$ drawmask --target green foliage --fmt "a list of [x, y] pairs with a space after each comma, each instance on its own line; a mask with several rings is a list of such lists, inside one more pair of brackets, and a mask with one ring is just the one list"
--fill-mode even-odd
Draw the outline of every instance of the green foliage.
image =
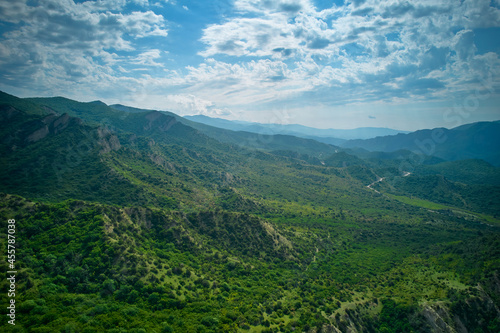
[[[409, 194], [416, 197], [468, 210], [490, 214], [500, 218], [500, 186], [473, 184], [470, 185], [466, 184], [452, 182], [441, 175], [429, 175], [427, 176], [410, 176], [398, 179], [400, 180], [393, 183], [396, 189], [395, 193], [399, 194], [403, 193], [407, 195]], [[499, 168], [496, 175], [500, 174]]]
[[382, 300], [382, 309], [380, 315], [379, 314], [378, 332], [390, 333], [413, 332], [409, 319], [409, 315], [413, 312], [412, 309], [406, 307], [398, 304], [394, 301], [390, 299]]
[[433, 175], [440, 174], [452, 181], [458, 182], [470, 185], [493, 185], [497, 186], [500, 185], [500, 176], [499, 167], [495, 167], [485, 161], [477, 159], [470, 159], [465, 160], [445, 162], [433, 165], [421, 165], [416, 168], [415, 173], [419, 175]]
[[[172, 115], [148, 112], [122, 113], [99, 103], [80, 103], [60, 98], [28, 101], [87, 119], [87, 124], [66, 116], [43, 117], [21, 109], [2, 108], [6, 128], [2, 128], [0, 186], [0, 229], [7, 230], [7, 219], [15, 218], [18, 224], [16, 261], [19, 277], [18, 316], [15, 330], [34, 332], [155, 332], [324, 331], [333, 326], [342, 331], [407, 332], [429, 330], [429, 315], [438, 311], [446, 324], [454, 328], [456, 315], [469, 331], [495, 332], [498, 328], [498, 279], [500, 268], [500, 230], [481, 217], [486, 213], [495, 214], [496, 192], [477, 194], [489, 188], [482, 181], [461, 184], [443, 177], [436, 168], [431, 173], [401, 177], [397, 168], [398, 162], [389, 158], [368, 161], [306, 141], [294, 141], [287, 137], [266, 138], [274, 142], [254, 150], [218, 142], [185, 125]], [[0, 238], [0, 287], [7, 291], [6, 236]], [[387, 174], [397, 175], [402, 182], [382, 181], [368, 189], [367, 186]], [[26, 139], [49, 123], [47, 134], [33, 141]], [[1, 331], [15, 331], [2, 321]], [[7, 301], [6, 292], [0, 294], [1, 305]], [[301, 144], [300, 149], [288, 150], [292, 144]], [[68, 126], [56, 127], [55, 121]]]

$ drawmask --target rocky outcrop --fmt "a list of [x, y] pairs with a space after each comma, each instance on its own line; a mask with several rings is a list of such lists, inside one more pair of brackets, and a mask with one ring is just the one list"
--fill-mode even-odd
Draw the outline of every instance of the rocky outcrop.
[[338, 328], [332, 325], [325, 325], [320, 329], [322, 330], [316, 330], [317, 333], [342, 333]]
[[121, 145], [119, 139], [117, 139], [119, 138], [106, 128], [99, 127], [97, 130], [98, 135], [99, 139], [98, 143], [103, 148], [100, 150], [100, 154], [105, 154], [110, 152], [111, 151], [115, 151], [121, 148]]
[[431, 328], [432, 332], [441, 333], [453, 333], [457, 332], [453, 327], [447, 324], [453, 322], [451, 317], [446, 308], [439, 305], [430, 306], [428, 305], [423, 308], [422, 314]]
[[177, 171], [174, 164], [171, 163], [165, 160], [162, 156], [154, 154], [149, 154], [148, 156], [154, 163], [167, 169], [171, 171]]
[[36, 130], [32, 133], [26, 138], [26, 141], [31, 143], [36, 142], [44, 138], [50, 133], [49, 131], [49, 127], [46, 125]]
[[[68, 125], [70, 122], [70, 118], [68, 114], [63, 114], [63, 115], [53, 121], [55, 122], [52, 123], [53, 133], [56, 134], [57, 134], [68, 127]], [[74, 121], [78, 123], [80, 124], [81, 122], [80, 120], [76, 118], [71, 118], [76, 120]]]
[[163, 132], [164, 132], [168, 131], [171, 127], [177, 123], [176, 119], [172, 117], [168, 116], [157, 111], [154, 111], [148, 114], [147, 114], [145, 118], [149, 121], [144, 127], [144, 131], [149, 131], [154, 129], [158, 129]]
[[[54, 115], [56, 114], [52, 114], [28, 124], [29, 130], [25, 140], [28, 143], [33, 143], [39, 141], [43, 139], [49, 135], [56, 135], [60, 133], [72, 124], [81, 125], [82, 121], [78, 118], [70, 117], [67, 113], [60, 116]], [[34, 130], [30, 129], [32, 128], [37, 128]]]
[[9, 105], [0, 105], [0, 121], [10, 120], [11, 119], [17, 115], [21, 114], [22, 112], [13, 107]]

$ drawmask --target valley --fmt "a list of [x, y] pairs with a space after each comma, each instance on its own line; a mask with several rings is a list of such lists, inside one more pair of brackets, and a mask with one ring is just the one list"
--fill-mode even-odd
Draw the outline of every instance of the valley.
[[[412, 154], [410, 145], [383, 144], [390, 148], [377, 150], [389, 137], [362, 140], [358, 147], [348, 140], [339, 146], [290, 135], [265, 135], [201, 125], [168, 112], [108, 106], [101, 102], [83, 103], [63, 98], [22, 98], [0, 93], [0, 226], [6, 231], [9, 218], [17, 220], [18, 310], [15, 328], [2, 321], [2, 332], [451, 332], [498, 332], [500, 328], [500, 171], [494, 146], [498, 142], [496, 130], [482, 132], [490, 145], [468, 159], [452, 152], [458, 147], [440, 146], [435, 156], [421, 155], [411, 171], [400, 166]], [[0, 303], [7, 304], [7, 239], [5, 231], [0, 239]], [[473, 125], [469, 141], [462, 127], [460, 141], [472, 150], [478, 127], [495, 129], [496, 123]]]

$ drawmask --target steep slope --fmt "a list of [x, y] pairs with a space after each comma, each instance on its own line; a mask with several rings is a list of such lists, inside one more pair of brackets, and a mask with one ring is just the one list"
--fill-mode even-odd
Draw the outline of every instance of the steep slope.
[[402, 177], [391, 183], [393, 189], [387, 189], [387, 192], [402, 195], [411, 196], [467, 210], [489, 214], [497, 218], [500, 217], [500, 187], [493, 185], [487, 185], [465, 184], [451, 181], [439, 174], [437, 175], [429, 175], [423, 176], [415, 175], [411, 175], [407, 177]]
[[122, 178], [110, 169], [102, 159], [102, 154], [121, 148], [121, 146], [117, 136], [101, 128], [96, 128], [86, 125], [78, 118], [71, 117], [66, 114], [58, 116], [54, 115], [34, 117], [15, 109], [10, 109], [7, 114], [3, 113], [1, 117], [0, 140], [1, 162], [3, 166], [0, 171], [1, 191], [47, 200], [58, 200], [74, 197], [102, 202], [121, 204], [135, 200], [139, 203], [146, 204], [148, 200], [142, 195], [137, 187]]
[[25, 99], [21, 99], [15, 96], [8, 94], [4, 92], [0, 91], [0, 105], [4, 111], [6, 107], [12, 108], [27, 113], [35, 115], [46, 115], [52, 113], [53, 111], [36, 103], [30, 101]]
[[206, 136], [202, 135], [194, 129], [179, 122], [177, 117], [172, 114], [167, 114], [155, 111], [148, 111], [133, 113], [121, 111], [111, 108], [101, 102], [82, 103], [61, 97], [54, 98], [36, 98], [28, 99], [28, 101], [35, 102], [60, 114], [66, 113], [71, 116], [80, 118], [90, 125], [105, 128], [111, 131], [119, 131], [140, 136], [146, 135], [151, 138], [165, 142], [173, 142], [187, 144], [192, 143], [206, 145], [210, 144], [215, 145], [216, 141], [210, 141]]
[[[86, 122], [68, 115], [59, 113], [44, 117], [29, 115], [18, 110], [5, 109], [2, 126], [2, 162], [9, 167], [2, 169], [2, 190], [34, 198], [56, 199], [75, 198], [115, 203], [133, 202], [144, 205], [176, 206], [180, 202], [189, 205], [204, 205], [215, 200], [211, 192], [225, 186], [238, 186], [246, 192], [254, 186], [254, 192], [281, 197], [299, 197], [300, 185], [295, 187], [294, 191], [285, 190], [288, 185], [301, 177], [302, 171], [290, 167], [287, 159], [258, 151], [229, 146], [206, 136], [198, 131], [177, 121], [175, 117], [156, 111], [129, 113], [111, 110], [102, 103], [81, 103], [61, 98], [49, 99], [40, 99], [44, 106], [58, 112], [67, 111], [87, 118]], [[313, 153], [317, 142], [296, 138], [302, 144], [301, 149]], [[263, 179], [270, 183], [282, 178], [283, 184], [270, 191], [262, 186]], [[288, 146], [287, 137], [276, 136], [270, 146]], [[31, 179], [40, 180], [31, 190]], [[11, 173], [24, 175], [23, 177], [9, 178]], [[86, 175], [91, 182], [84, 181], [80, 175]], [[313, 197], [315, 191], [311, 187], [309, 197]], [[101, 124], [98, 117], [105, 117]], [[118, 183], [110, 183], [115, 178]], [[279, 170], [279, 176], [274, 175]]]
[[[157, 209], [118, 207], [72, 200], [56, 204], [34, 203], [15, 196], [0, 195], [0, 227], [6, 228], [7, 219], [14, 218], [23, 225], [15, 234], [24, 244], [17, 251], [18, 289], [16, 326], [29, 330], [61, 331], [113, 331], [118, 324], [121, 329], [136, 331], [164, 330], [169, 332], [263, 330], [267, 332], [279, 330], [314, 332], [318, 330], [357, 331], [382, 331], [384, 327], [440, 332], [444, 322], [452, 333], [461, 329], [495, 332], [498, 328], [498, 274], [498, 232], [491, 228], [462, 220], [446, 219], [446, 228], [440, 227], [444, 218], [429, 213], [430, 223], [419, 225], [373, 220], [342, 221], [340, 217], [321, 222], [319, 216], [309, 215], [313, 222], [271, 224], [257, 217], [214, 210], [188, 214]], [[7, 287], [5, 253], [1, 253], [0, 274], [2, 291]], [[7, 293], [1, 293], [0, 301], [5, 304]], [[2, 237], [0, 245], [6, 249], [6, 240]], [[7, 332], [12, 329], [1, 323]]]
[[[206, 145], [214, 145], [215, 141], [206, 140], [206, 136], [217, 141], [228, 144], [269, 151], [283, 149], [318, 155], [332, 154], [338, 148], [325, 143], [318, 142], [314, 140], [294, 137], [289, 135], [264, 135], [247, 132], [236, 132], [222, 129], [190, 121], [169, 112], [140, 109], [119, 105], [108, 106], [101, 102], [80, 103], [61, 97], [54, 98], [31, 98], [25, 100], [60, 113], [66, 113], [75, 117], [79, 117], [93, 125], [126, 131], [139, 135], [150, 135], [152, 122], [155, 128], [167, 133], [171, 126], [173, 134], [171, 138], [182, 141], [186, 144], [193, 141], [204, 140]], [[193, 129], [197, 130], [205, 135], [199, 137]], [[181, 124], [188, 126], [182, 128]]]
[[[340, 141], [331, 142], [331, 140], [326, 142], [316, 140], [316, 137], [307, 138], [294, 136], [290, 133], [276, 133], [272, 131], [257, 131], [233, 129], [227, 129], [223, 127], [209, 126], [211, 125], [189, 120], [189, 117], [180, 117], [170, 112], [162, 111], [160, 112], [170, 116], [175, 117], [177, 121], [198, 130], [209, 137], [221, 142], [233, 145], [241, 146], [253, 149], [260, 149], [268, 151], [279, 150], [288, 150], [304, 154], [306, 153], [316, 156], [327, 155], [335, 152], [338, 148], [331, 145], [340, 143]], [[114, 109], [131, 113], [151, 112], [151, 110], [146, 110], [120, 105], [111, 105], [110, 107]]]

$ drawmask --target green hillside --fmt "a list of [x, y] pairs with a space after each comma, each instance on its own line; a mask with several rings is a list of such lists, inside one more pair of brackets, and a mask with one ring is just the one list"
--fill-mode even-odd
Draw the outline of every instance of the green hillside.
[[488, 163], [482, 160], [468, 159], [470, 160], [465, 160], [446, 162], [433, 165], [421, 165], [416, 168], [415, 173], [421, 175], [430, 175], [441, 174], [450, 180], [466, 184], [475, 185], [473, 184], [484, 185], [492, 185], [496, 186], [500, 185], [500, 167], [495, 167]]
[[394, 152], [400, 150], [408, 150], [416, 152], [419, 154], [431, 156], [448, 161], [453, 161], [469, 159], [481, 159], [495, 166], [500, 166], [500, 154], [497, 149], [500, 144], [500, 121], [493, 121], [489, 122], [479, 122], [465, 125], [450, 129], [442, 128], [420, 130], [406, 134], [401, 134], [386, 136], [363, 140], [349, 140], [340, 145], [345, 148], [361, 148], [369, 151], [390, 152]]
[[[500, 228], [497, 223], [499, 202], [498, 184], [486, 183], [484, 177], [498, 177], [498, 169], [470, 161], [477, 172], [460, 171], [459, 164], [423, 166], [410, 175], [401, 173], [399, 158], [358, 157], [310, 140], [272, 135], [259, 148], [227, 141], [247, 134], [213, 129], [210, 136], [173, 115], [152, 111], [127, 112], [110, 108], [101, 102], [81, 103], [61, 98], [24, 100], [5, 95], [0, 103], [0, 153], [0, 227], [7, 231], [8, 219], [16, 219], [16, 252], [17, 286], [15, 327], [2, 320], [0, 330], [8, 332], [438, 332], [445, 327], [448, 331], [493, 332], [500, 331], [500, 297], [498, 279], [500, 267]], [[7, 305], [8, 237], [5, 231], [0, 238], [0, 302]], [[30, 111], [27, 101], [40, 110], [52, 110], [44, 114]]]
[[[66, 113], [71, 116], [78, 117], [93, 125], [109, 128], [113, 130], [130, 132], [140, 135], [154, 136], [157, 131], [171, 135], [170, 140], [182, 141], [186, 145], [202, 141], [206, 144], [215, 145], [214, 141], [208, 141], [208, 137], [230, 145], [268, 151], [277, 150], [289, 150], [301, 153], [307, 153], [320, 156], [334, 153], [339, 148], [309, 139], [300, 138], [288, 135], [269, 135], [246, 132], [237, 132], [214, 127], [188, 120], [169, 112], [133, 108], [117, 105], [111, 107], [101, 102], [83, 103], [60, 97], [54, 98], [32, 98], [27, 100], [41, 105], [62, 114]], [[200, 137], [197, 132], [204, 133]]]

